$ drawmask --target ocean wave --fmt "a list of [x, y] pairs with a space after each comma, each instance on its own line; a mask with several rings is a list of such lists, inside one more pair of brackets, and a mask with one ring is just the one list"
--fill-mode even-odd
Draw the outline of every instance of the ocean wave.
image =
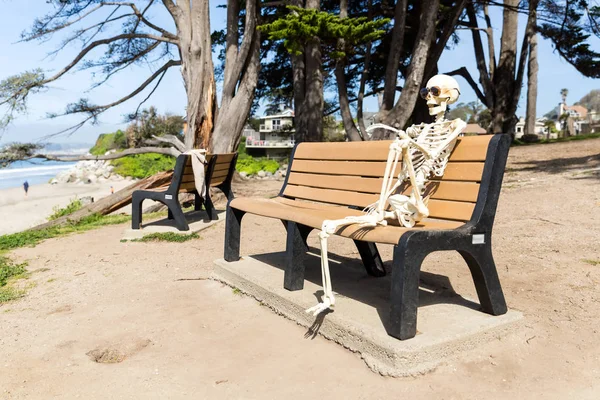
[[51, 174], [56, 173], [70, 169], [73, 165], [52, 165], [50, 166], [46, 166], [26, 168], [4, 169], [0, 169], [0, 179], [7, 179], [17, 177], [22, 177], [42, 175], [47, 175]]

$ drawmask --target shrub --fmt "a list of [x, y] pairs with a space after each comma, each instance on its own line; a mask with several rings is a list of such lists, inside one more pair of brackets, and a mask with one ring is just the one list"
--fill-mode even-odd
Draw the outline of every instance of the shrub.
[[540, 140], [538, 135], [534, 134], [524, 134], [521, 138], [520, 140], [525, 143], [534, 143], [539, 141]]
[[6, 285], [9, 278], [24, 274], [26, 272], [25, 268], [26, 264], [14, 264], [11, 260], [6, 257], [0, 256], [0, 288]]
[[279, 169], [280, 165], [277, 161], [263, 158], [254, 158], [250, 156], [246, 156], [240, 155], [237, 162], [236, 167], [237, 172], [243, 172], [250, 176], [255, 174], [262, 170], [267, 172], [274, 173]]
[[100, 134], [94, 146], [90, 149], [90, 153], [94, 155], [103, 155], [107, 152], [111, 150], [123, 149], [127, 147], [127, 143], [126, 136], [124, 132], [120, 130], [116, 132], [107, 134]]
[[141, 154], [128, 156], [118, 159], [112, 161], [112, 165], [115, 167], [114, 172], [122, 176], [128, 176], [139, 179], [145, 178], [153, 175], [159, 172], [170, 170], [174, 168], [176, 161], [174, 157], [160, 154], [148, 153], [150, 154]]
[[47, 218], [50, 220], [54, 220], [64, 216], [69, 215], [82, 208], [82, 204], [79, 199], [75, 199], [70, 202], [66, 207], [60, 209], [57, 205], [53, 209], [53, 213]]

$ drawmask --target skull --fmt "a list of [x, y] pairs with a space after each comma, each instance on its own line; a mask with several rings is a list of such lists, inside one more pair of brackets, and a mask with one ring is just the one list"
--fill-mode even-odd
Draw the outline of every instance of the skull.
[[[421, 96], [427, 101], [427, 105], [429, 108], [429, 114], [433, 116], [443, 116], [447, 108], [447, 105], [456, 102], [460, 94], [458, 82], [451, 76], [439, 74], [432, 77], [427, 83], [426, 88], [421, 89]], [[432, 91], [436, 93], [435, 96]]]

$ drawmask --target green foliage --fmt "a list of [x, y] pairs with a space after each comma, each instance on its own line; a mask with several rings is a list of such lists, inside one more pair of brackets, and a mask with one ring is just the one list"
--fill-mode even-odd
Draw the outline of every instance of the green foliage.
[[174, 157], [160, 154], [149, 153], [145, 154], [133, 155], [114, 160], [110, 163], [115, 167], [114, 172], [122, 176], [128, 176], [139, 179], [145, 178], [153, 175], [159, 172], [170, 170], [174, 168], [176, 160]]
[[131, 122], [127, 128], [127, 146], [131, 148], [135, 147], [139, 147], [144, 144], [144, 141], [151, 139], [155, 136], [160, 136], [167, 135], [178, 136], [182, 139], [180, 135], [184, 125], [184, 119], [182, 116], [169, 114], [160, 115], [155, 107], [150, 107], [128, 117]]
[[[290, 11], [286, 16], [278, 19], [271, 23], [259, 26], [259, 30], [268, 34], [269, 39], [277, 41], [283, 39], [285, 47], [289, 53], [299, 55], [303, 53], [303, 48], [306, 44], [319, 40], [323, 45], [332, 47], [327, 53], [332, 58], [337, 59], [345, 57], [349, 51], [360, 44], [376, 40], [385, 33], [381, 28], [391, 20], [387, 19], [368, 21], [367, 17], [349, 18], [341, 18], [337, 15], [322, 11], [291, 6], [286, 6]], [[344, 39], [346, 47], [342, 48], [338, 47], [338, 39]]]
[[116, 132], [107, 134], [100, 134], [94, 146], [90, 149], [90, 153], [94, 155], [103, 155], [107, 152], [111, 150], [118, 150], [127, 148], [127, 140], [126, 136], [124, 132], [120, 130]]
[[135, 242], [155, 242], [160, 241], [173, 242], [180, 243], [195, 239], [199, 239], [200, 237], [197, 233], [193, 233], [188, 235], [179, 234], [171, 232], [157, 232], [145, 236], [139, 239], [134, 239], [130, 241]]
[[[63, 226], [54, 227], [38, 230], [29, 230], [12, 234], [0, 236], [0, 252], [11, 250], [23, 247], [33, 247], [44, 240], [72, 233], [85, 231], [107, 225], [121, 224], [126, 222], [130, 222], [132, 216], [126, 215], [115, 215], [103, 216], [96, 213], [84, 218], [77, 222], [71, 222]], [[145, 214], [145, 218], [150, 219], [165, 215], [164, 212]]]
[[10, 143], [0, 147], [0, 167], [4, 167], [8, 165], [13, 162], [21, 160], [32, 157], [42, 146], [42, 145], [34, 143]]
[[237, 171], [246, 173], [248, 176], [256, 174], [262, 170], [267, 172], [274, 173], [279, 169], [280, 165], [277, 161], [269, 159], [263, 158], [254, 158], [250, 156], [240, 154], [237, 161], [236, 168]]
[[0, 104], [6, 105], [6, 110], [4, 116], [0, 117], [0, 128], [4, 128], [14, 120], [14, 116], [17, 112], [22, 114], [27, 112], [27, 98], [30, 94], [38, 92], [43, 88], [45, 76], [42, 69], [38, 68], [33, 70], [10, 76], [0, 82]]
[[26, 263], [16, 264], [6, 257], [0, 255], [0, 304], [22, 297], [25, 293], [25, 290], [21, 290], [13, 287], [9, 284], [13, 280], [26, 277], [27, 276]]
[[239, 143], [237, 151], [239, 155], [246, 154], [246, 139], [248, 139], [244, 136], [241, 136], [240, 143]]
[[0, 287], [4, 287], [8, 282], [9, 278], [16, 277], [25, 273], [26, 269], [25, 268], [27, 264], [26, 263], [20, 264], [15, 264], [8, 258], [4, 256], [0, 256]]
[[53, 209], [54, 212], [47, 218], [50, 220], [54, 220], [64, 216], [69, 215], [82, 208], [81, 200], [75, 199], [70, 202], [66, 207], [62, 208], [55, 206]]

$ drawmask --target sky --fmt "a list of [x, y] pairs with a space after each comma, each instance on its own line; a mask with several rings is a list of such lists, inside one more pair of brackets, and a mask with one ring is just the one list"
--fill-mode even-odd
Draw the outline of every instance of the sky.
[[[108, 103], [128, 94], [163, 64], [158, 63], [133, 67], [118, 74], [105, 84], [89, 91], [90, 86], [101, 78], [88, 70], [76, 71], [53, 83], [49, 89], [30, 98], [28, 113], [20, 116], [3, 133], [0, 144], [17, 141], [34, 141], [44, 136], [68, 127], [80, 121], [80, 116], [71, 116], [48, 119], [45, 115], [50, 112], [60, 113], [70, 103], [87, 96], [94, 105]], [[47, 55], [61, 43], [67, 33], [60, 32], [48, 41], [19, 42], [21, 32], [29, 28], [35, 18], [43, 15], [51, 10], [47, 3], [37, 0], [0, 0], [3, 22], [0, 26], [0, 80], [12, 75], [35, 68], [42, 68], [49, 73], [61, 69], [78, 53], [79, 47], [73, 45], [52, 56]], [[600, 88], [600, 82], [582, 76], [574, 68], [555, 53], [550, 43], [540, 38], [538, 50], [539, 69], [537, 110], [540, 117], [557, 105], [560, 100], [559, 92], [563, 88], [569, 88], [568, 102], [573, 104], [592, 89]], [[98, 125], [86, 125], [70, 137], [64, 136], [53, 138], [51, 142], [93, 143], [98, 134], [125, 128], [124, 115], [134, 111], [138, 104], [149, 93], [148, 89], [135, 98], [104, 113], [101, 117]], [[183, 115], [185, 111], [185, 92], [179, 68], [170, 68], [160, 86], [145, 105], [153, 105], [162, 113], [168, 112]], [[478, 78], [470, 31], [460, 31], [460, 44], [444, 52], [440, 60], [439, 69], [442, 73], [466, 66], [477, 82]], [[217, 7], [222, 1], [211, 1], [211, 30], [220, 29], [226, 25], [226, 11]], [[149, 16], [159, 25], [174, 31], [173, 23], [160, 5], [151, 9]], [[457, 77], [461, 88], [460, 102], [476, 101], [476, 95], [463, 78]], [[501, 12], [492, 10], [492, 19], [498, 51], [501, 32]], [[517, 115], [522, 117], [525, 113], [526, 87], [524, 86]], [[377, 102], [374, 97], [365, 101], [366, 111], [377, 111]], [[522, 35], [526, 19], [524, 15], [519, 21]]]

